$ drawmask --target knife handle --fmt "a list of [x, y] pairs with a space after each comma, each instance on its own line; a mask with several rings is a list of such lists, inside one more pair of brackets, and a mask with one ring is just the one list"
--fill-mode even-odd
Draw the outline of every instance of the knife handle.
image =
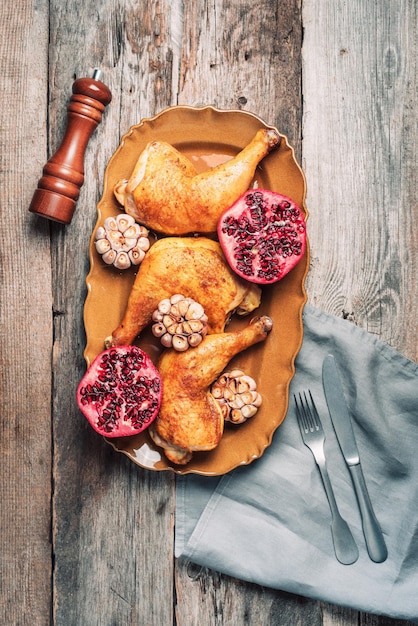
[[349, 466], [349, 467], [359, 507], [362, 520], [363, 532], [365, 539], [368, 552], [370, 557], [374, 562], [379, 563], [385, 561], [388, 554], [387, 549], [381, 529], [374, 513], [360, 464]]
[[331, 530], [335, 554], [339, 562], [346, 565], [349, 565], [357, 561], [359, 554], [357, 546], [347, 523], [342, 517], [339, 511], [327, 470], [326, 463], [317, 462], [323, 482], [326, 494], [330, 507], [332, 517]]

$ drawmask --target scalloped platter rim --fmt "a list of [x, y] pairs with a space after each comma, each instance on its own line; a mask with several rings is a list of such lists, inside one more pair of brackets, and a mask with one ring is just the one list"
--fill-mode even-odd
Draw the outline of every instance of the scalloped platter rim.
[[[114, 183], [123, 178], [128, 178], [140, 153], [149, 141], [164, 140], [186, 154], [200, 171], [235, 156], [249, 142], [260, 127], [275, 128], [253, 113], [239, 110], [224, 110], [213, 107], [173, 106], [131, 127], [123, 137], [118, 148], [107, 165], [102, 196], [97, 207], [97, 221], [92, 233], [89, 251], [90, 269], [86, 279], [87, 295], [84, 307], [84, 325], [87, 339], [84, 354], [87, 365], [103, 350], [104, 340], [118, 324], [123, 314], [135, 275], [135, 268], [122, 272], [104, 264], [97, 254], [94, 245], [95, 231], [109, 215], [116, 215], [121, 210], [113, 194]], [[177, 466], [168, 461], [160, 448], [155, 445], [146, 431], [132, 437], [105, 439], [116, 451], [124, 454], [141, 467], [155, 471], [170, 471], [177, 474], [222, 475], [242, 465], [247, 465], [261, 457], [269, 445], [276, 430], [285, 418], [288, 405], [288, 390], [295, 371], [295, 360], [303, 339], [302, 311], [307, 298], [304, 284], [309, 265], [309, 245], [305, 255], [294, 269], [284, 278], [273, 286], [263, 288], [262, 303], [256, 314], [266, 314], [273, 318], [273, 330], [265, 342], [252, 347], [234, 358], [230, 366], [239, 367], [255, 378], [264, 402], [255, 416], [242, 425], [234, 426], [226, 425], [222, 440], [214, 451], [195, 453], [187, 466]], [[306, 189], [305, 178], [286, 136], [281, 133], [281, 145], [262, 160], [256, 171], [254, 182], [258, 187], [271, 189], [292, 198], [309, 217], [305, 204]], [[156, 361], [160, 350], [150, 332], [145, 331], [137, 343]], [[237, 319], [233, 318], [226, 330], [232, 330], [248, 323], [250, 318]]]

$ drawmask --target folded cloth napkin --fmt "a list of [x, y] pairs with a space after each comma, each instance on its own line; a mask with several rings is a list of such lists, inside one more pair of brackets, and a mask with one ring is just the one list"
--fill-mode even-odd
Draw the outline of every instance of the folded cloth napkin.
[[[286, 419], [276, 432], [271, 445], [260, 459], [220, 477], [207, 477], [194, 475], [176, 476], [176, 556], [246, 581], [367, 612], [418, 622], [418, 366], [352, 322], [332, 316], [306, 305], [303, 312], [304, 340], [296, 361], [296, 372], [290, 387], [289, 407]], [[366, 550], [358, 507], [350, 477], [332, 427], [322, 386], [322, 360], [329, 353], [334, 354], [349, 407], [366, 482], [375, 513], [384, 534], [388, 550], [388, 560], [378, 564], [371, 561]], [[341, 514], [348, 522], [361, 554], [355, 565], [342, 565], [335, 558], [330, 530], [330, 511], [318, 469], [311, 453], [303, 444], [296, 420], [292, 393], [308, 388], [312, 391], [326, 434], [325, 447], [330, 475]]]

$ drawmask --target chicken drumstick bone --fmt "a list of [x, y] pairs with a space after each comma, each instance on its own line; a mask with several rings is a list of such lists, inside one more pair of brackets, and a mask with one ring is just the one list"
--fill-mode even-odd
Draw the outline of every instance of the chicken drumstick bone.
[[183, 235], [193, 233], [207, 234], [216, 232], [217, 223], [222, 213], [230, 206], [248, 189], [258, 164], [268, 153], [280, 144], [281, 137], [275, 129], [261, 128], [245, 148], [230, 160], [199, 174], [190, 160], [168, 143], [159, 141], [150, 142], [140, 155], [130, 179], [119, 181], [114, 188], [115, 196], [126, 212], [134, 217], [137, 222], [152, 230], [169, 235]]
[[150, 434], [155, 443], [164, 449], [164, 453], [169, 460], [177, 464], [185, 464], [189, 462], [194, 452], [211, 450], [218, 445], [223, 433], [224, 423], [222, 412], [215, 399], [210, 392], [210, 386], [236, 354], [257, 343], [265, 340], [272, 328], [273, 323], [270, 317], [264, 316], [253, 320], [246, 328], [233, 332], [207, 335], [199, 345], [193, 349], [180, 353], [172, 349], [164, 351], [157, 364], [163, 383], [163, 394], [159, 415], [150, 428]]

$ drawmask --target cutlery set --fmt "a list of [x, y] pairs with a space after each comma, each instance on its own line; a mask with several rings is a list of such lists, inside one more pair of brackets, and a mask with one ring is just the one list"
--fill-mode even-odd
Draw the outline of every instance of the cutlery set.
[[[330, 354], [324, 358], [322, 373], [324, 391], [331, 420], [343, 456], [350, 473], [360, 512], [363, 532], [368, 553], [371, 560], [377, 563], [385, 561], [387, 557], [387, 549], [382, 532], [373, 510], [363, 473], [357, 446], [350, 417], [334, 357]], [[338, 561], [347, 565], [356, 562], [360, 553], [347, 523], [340, 514], [328, 472], [324, 449], [325, 435], [316, 406], [310, 390], [294, 395], [297, 418], [303, 442], [311, 451], [318, 466], [331, 511], [331, 530], [335, 554]]]

